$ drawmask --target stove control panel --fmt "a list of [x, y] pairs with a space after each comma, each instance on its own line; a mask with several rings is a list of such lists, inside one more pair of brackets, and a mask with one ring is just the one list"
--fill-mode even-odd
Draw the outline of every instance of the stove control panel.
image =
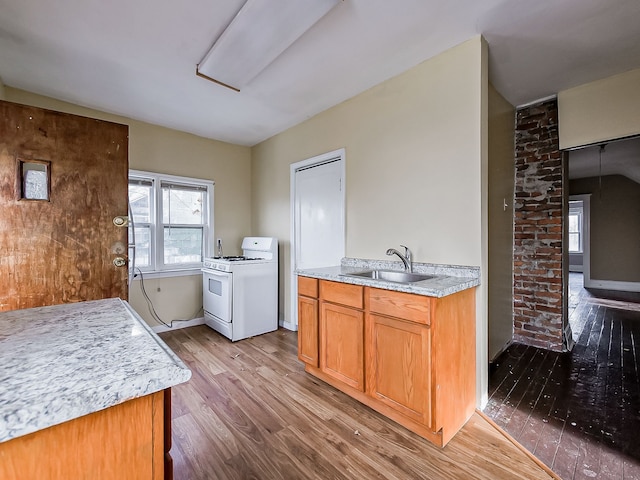
[[220, 271], [227, 272], [231, 271], [231, 267], [230, 264], [226, 263], [217, 262], [217, 261], [210, 259], [205, 259], [203, 263], [203, 268]]

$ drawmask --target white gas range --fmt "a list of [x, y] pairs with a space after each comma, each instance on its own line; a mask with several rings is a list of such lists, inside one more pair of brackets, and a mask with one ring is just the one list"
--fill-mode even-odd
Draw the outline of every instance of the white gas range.
[[278, 326], [278, 246], [276, 237], [244, 237], [242, 244], [243, 256], [235, 256], [206, 258], [203, 263], [203, 302], [205, 323], [212, 328], [233, 341], [242, 339], [276, 330]]

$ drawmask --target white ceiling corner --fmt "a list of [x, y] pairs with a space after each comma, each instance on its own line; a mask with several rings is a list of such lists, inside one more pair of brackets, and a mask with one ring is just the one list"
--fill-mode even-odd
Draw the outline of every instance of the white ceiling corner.
[[68, 0], [61, 2], [0, 0], [0, 77], [6, 85], [93, 108], [219, 140], [244, 145], [255, 144], [429, 58], [478, 34], [484, 34], [489, 46], [490, 81], [503, 96], [516, 106], [557, 93], [561, 90], [640, 67], [640, 3], [636, 0], [537, 0], [461, 0], [453, 3], [431, 0], [343, 0], [238, 93], [195, 76], [195, 67], [242, 6], [243, 0], [194, 0], [178, 3], [167, 0], [144, 2]]

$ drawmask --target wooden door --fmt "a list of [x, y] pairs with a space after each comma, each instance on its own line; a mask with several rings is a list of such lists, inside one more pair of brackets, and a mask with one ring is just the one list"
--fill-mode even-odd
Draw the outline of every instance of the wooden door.
[[319, 359], [318, 350], [319, 346], [318, 329], [318, 299], [299, 296], [298, 301], [298, 358], [302, 361], [315, 367], [319, 367]]
[[430, 327], [413, 322], [372, 314], [368, 314], [369, 331], [368, 342], [373, 343], [366, 349], [373, 356], [368, 360], [367, 393], [406, 416], [431, 428], [431, 390]]
[[[113, 217], [127, 215], [128, 139], [128, 126], [6, 102], [0, 100], [0, 311], [115, 297], [127, 299], [127, 266], [116, 267], [113, 262], [116, 257], [127, 258], [127, 228], [114, 226]], [[23, 165], [34, 163], [47, 164], [50, 177], [48, 199], [23, 199]]]
[[323, 372], [360, 391], [364, 391], [364, 315], [362, 311], [329, 303], [321, 302], [320, 368]]

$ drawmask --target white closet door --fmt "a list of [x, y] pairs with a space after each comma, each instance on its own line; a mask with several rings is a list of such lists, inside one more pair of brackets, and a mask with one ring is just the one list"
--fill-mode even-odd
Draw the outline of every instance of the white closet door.
[[297, 267], [301, 269], [337, 265], [344, 254], [344, 231], [343, 208], [342, 179], [342, 166], [339, 160], [296, 171], [296, 240], [295, 238]]
[[297, 330], [297, 277], [294, 273], [296, 269], [304, 269], [338, 265], [345, 254], [345, 184], [344, 149], [322, 155], [291, 165], [291, 210], [292, 216], [291, 245], [291, 322], [285, 320], [283, 327]]

